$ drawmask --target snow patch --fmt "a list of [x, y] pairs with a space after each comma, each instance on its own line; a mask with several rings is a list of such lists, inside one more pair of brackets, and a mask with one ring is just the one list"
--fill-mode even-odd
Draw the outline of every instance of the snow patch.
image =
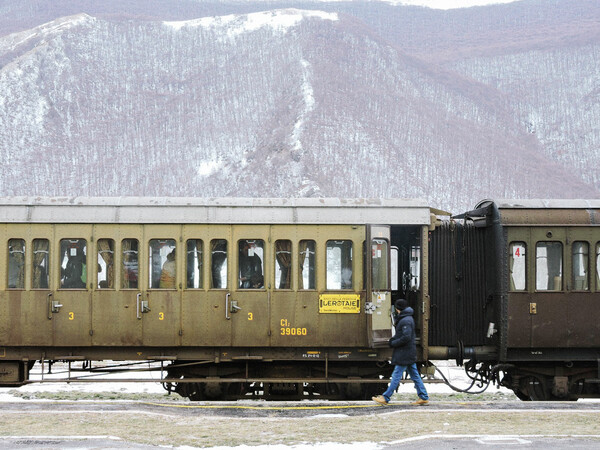
[[449, 10], [450, 9], [467, 8], [477, 6], [485, 6], [487, 5], [511, 3], [522, 0], [381, 0], [395, 6], [420, 6], [435, 9]]
[[335, 13], [329, 13], [321, 11], [290, 9], [277, 10], [253, 13], [245, 15], [230, 15], [214, 17], [207, 17], [185, 21], [169, 22], [162, 23], [178, 31], [185, 27], [222, 28], [227, 28], [227, 36], [234, 37], [243, 33], [255, 31], [264, 27], [270, 27], [275, 32], [285, 33], [291, 28], [298, 25], [303, 19], [310, 18], [318, 18], [324, 20], [338, 21], [338, 15]]
[[209, 176], [221, 169], [223, 165], [222, 161], [218, 160], [214, 161], [202, 161], [197, 169], [198, 176], [205, 177]]
[[311, 75], [310, 68], [310, 63], [302, 58], [301, 62], [302, 70], [302, 80], [301, 91], [304, 102], [304, 107], [294, 126], [291, 138], [292, 148], [297, 151], [302, 150], [302, 144], [300, 138], [304, 128], [304, 124], [307, 117], [313, 110], [315, 105], [314, 92], [310, 80]]
[[[211, 447], [211, 450], [293, 450], [373, 450], [384, 448], [383, 445], [371, 442], [364, 442], [344, 444], [340, 443], [326, 442], [328, 443], [302, 444], [293, 445], [275, 444], [252, 446], [243, 445], [234, 447]], [[184, 447], [178, 447], [181, 449]]]
[[88, 23], [92, 23], [96, 21], [96, 19], [84, 13], [63, 17], [41, 25], [25, 32], [20, 32], [12, 34], [2, 39], [3, 42], [1, 47], [8, 48], [13, 51], [18, 46], [25, 43], [30, 40], [36, 38], [40, 38], [45, 39], [50, 38], [71, 28]]

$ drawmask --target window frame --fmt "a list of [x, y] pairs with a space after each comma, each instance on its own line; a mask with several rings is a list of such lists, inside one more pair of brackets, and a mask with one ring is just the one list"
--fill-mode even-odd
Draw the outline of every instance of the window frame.
[[[562, 241], [550, 240], [541, 240], [536, 242], [535, 246], [536, 250], [535, 257], [535, 291], [548, 293], [565, 292], [565, 285], [564, 281], [565, 277], [565, 259], [564, 255], [565, 247], [564, 243]], [[538, 251], [540, 244], [556, 244], [560, 245], [560, 257], [561, 255], [560, 264], [560, 285], [559, 289], [542, 289], [538, 288], [538, 284], [540, 271], [539, 266], [539, 261], [541, 258], [538, 253]], [[550, 282], [550, 275], [546, 274], [547, 278], [546, 280], [549, 285]], [[552, 281], [556, 282], [556, 276], [554, 276]], [[549, 255], [546, 253], [546, 259], [549, 260]]]
[[[146, 259], [148, 270], [148, 281], [147, 286], [148, 290], [159, 290], [172, 291], [177, 290], [178, 284], [177, 255], [179, 253], [177, 250], [177, 240], [173, 238], [152, 238], [147, 241], [147, 246], [148, 254]], [[165, 243], [160, 246], [163, 247], [168, 247], [171, 249], [163, 255], [160, 255], [160, 275], [158, 278], [158, 286], [153, 286], [156, 281], [155, 274], [159, 272], [153, 270], [154, 249], [152, 247], [152, 242]], [[169, 278], [172, 279], [173, 287], [165, 286], [165, 283], [169, 282]], [[169, 256], [174, 252], [174, 259], [169, 259]], [[172, 275], [169, 273], [172, 268], [174, 271]]]
[[[528, 284], [529, 266], [527, 258], [528, 252], [528, 246], [527, 242], [519, 240], [515, 240], [510, 242], [508, 246], [509, 262], [508, 272], [509, 280], [508, 288], [509, 292], [527, 292], [529, 283]], [[513, 246], [518, 244], [518, 246], [524, 249], [524, 255], [519, 255], [518, 254], [519, 258], [523, 258], [523, 271], [524, 285], [523, 289], [512, 288], [514, 281], [513, 273], [514, 263], [515, 260], [514, 255], [514, 248]]]
[[[298, 287], [298, 291], [306, 292], [311, 291], [316, 291], [318, 284], [318, 261], [317, 257], [318, 249], [317, 243], [315, 239], [302, 239], [298, 241], [298, 261], [297, 265], [298, 269], [297, 277]], [[307, 270], [308, 270], [307, 279], [309, 287], [304, 288], [304, 269], [307, 255], [308, 255]], [[306, 245], [306, 250], [302, 253], [302, 243], [312, 244], [312, 250], [309, 245]], [[312, 274], [311, 272], [311, 261], [312, 263]], [[312, 280], [313, 287], [310, 286]], [[302, 266], [300, 263], [302, 257]], [[311, 280], [311, 274], [313, 279]]]
[[[276, 239], [273, 247], [274, 275], [274, 291], [289, 291], [293, 290], [294, 284], [293, 285], [294, 275], [294, 246], [292, 240], [288, 239]], [[281, 275], [280, 275], [278, 284], [278, 272], [283, 275], [283, 271], [279, 269], [282, 265], [277, 256], [281, 253], [289, 254], [289, 266], [287, 269], [288, 273], [286, 277], [289, 281], [287, 287], [280, 288], [281, 280]], [[278, 243], [288, 243], [289, 247], [278, 251]]]
[[[237, 240], [237, 259], [236, 282], [237, 290], [252, 291], [266, 290], [265, 281], [265, 269], [266, 265], [265, 261], [266, 251], [266, 247], [265, 240], [260, 238], [245, 238]], [[255, 256], [259, 257], [261, 274], [256, 276], [261, 278], [260, 279], [256, 278], [254, 280], [250, 279], [244, 280], [241, 274], [242, 250], [242, 245], [247, 245], [248, 243], [255, 244], [259, 242], [263, 244], [261, 246], [255, 245], [253, 246], [260, 249], [262, 256], [253, 250], [253, 255], [248, 255], [249, 258]], [[254, 287], [253, 284], [256, 285], [260, 284], [260, 287]]]
[[[227, 290], [229, 287], [229, 271], [230, 257], [229, 253], [230, 243], [228, 239], [222, 238], [214, 238], [210, 240], [209, 267], [210, 284], [207, 286], [211, 290]], [[224, 253], [225, 257], [221, 263], [221, 268], [220, 273], [224, 272], [222, 266], [225, 265], [225, 282], [220, 284], [224, 287], [215, 287], [214, 284], [215, 277], [214, 276], [214, 256], [217, 251], [214, 246], [225, 242], [225, 251], [218, 250], [219, 253]]]
[[[107, 241], [112, 244], [112, 250], [109, 245], [109, 251], [112, 252], [112, 286], [100, 287], [100, 283], [103, 281], [108, 281], [108, 272], [106, 272], [106, 278], [100, 281], [100, 271], [96, 269], [95, 285], [97, 290], [105, 291], [108, 290], [116, 290], [116, 276], [115, 271], [116, 253], [117, 255], [116, 247], [116, 243], [114, 239], [110, 238], [99, 238], [96, 242], [95, 262], [99, 265], [101, 264], [99, 258], [101, 257], [101, 253], [106, 252], [106, 250], [100, 250], [100, 241]], [[102, 258], [106, 264], [104, 257]], [[108, 268], [108, 264], [106, 267]]]
[[[26, 259], [27, 243], [25, 239], [21, 238], [9, 238], [6, 243], [6, 247], [7, 251], [6, 255], [7, 259], [6, 268], [6, 290], [15, 291], [25, 290], [26, 284], [26, 272], [27, 268]], [[20, 264], [20, 269], [17, 264], [16, 270], [17, 280], [21, 278], [20, 286], [10, 287], [11, 275], [11, 268], [15, 266], [10, 262], [17, 263], [14, 254], [21, 254], [22, 260]], [[21, 250], [17, 250], [11, 251], [13, 241], [18, 241], [21, 246]]]
[[[326, 248], [325, 255], [325, 290], [330, 291], [353, 291], [356, 277], [354, 271], [355, 257], [354, 242], [350, 239], [328, 239], [325, 244]], [[340, 253], [339, 260], [340, 264], [339, 281], [339, 287], [330, 287], [329, 271], [330, 261], [330, 256], [329, 249], [340, 248]], [[343, 246], [349, 243], [350, 254], [349, 261], [349, 265], [344, 266], [344, 251], [348, 251], [348, 249], [344, 250]], [[343, 272], [349, 268], [350, 268], [349, 288], [344, 282]], [[330, 243], [335, 243], [340, 245], [330, 247]], [[335, 280], [331, 280], [332, 284], [337, 281], [337, 275]]]
[[[44, 238], [34, 238], [31, 242], [31, 283], [31, 289], [36, 291], [43, 290], [49, 290], [52, 278], [51, 277], [52, 263], [50, 258], [51, 248], [51, 244], [50, 239]], [[34, 287], [35, 280], [36, 266], [40, 266], [42, 262], [45, 262], [46, 272], [46, 287]], [[40, 263], [36, 265], [36, 253], [43, 252], [46, 255], [38, 262]], [[36, 249], [36, 243], [44, 240], [46, 244], [45, 249], [41, 248]]]
[[[185, 249], [186, 253], [185, 260], [185, 273], [186, 281], [184, 287], [187, 290], [204, 290], [205, 283], [204, 270], [205, 264], [204, 260], [205, 256], [205, 249], [204, 240], [199, 238], [188, 238], [185, 243]], [[199, 256], [194, 259], [199, 262], [198, 275], [199, 287], [190, 286], [190, 281], [194, 282], [196, 279], [195, 277], [191, 278], [187, 275], [191, 272], [189, 270], [190, 262], [190, 252], [195, 252], [197, 256], [199, 252]], [[196, 242], [196, 247], [191, 250], [189, 246], [191, 242]], [[200, 250], [198, 250], [197, 243], [200, 242]]]
[[[59, 240], [59, 254], [58, 265], [60, 269], [59, 285], [58, 289], [70, 291], [77, 290], [88, 290], [89, 274], [88, 254], [89, 246], [87, 238], [63, 238]], [[62, 280], [67, 277], [64, 274], [67, 270], [70, 260], [69, 256], [73, 256], [77, 257], [77, 255], [67, 255], [69, 247], [62, 248], [65, 241], [72, 242], [70, 243], [83, 241], [84, 245], [83, 250], [84, 254], [82, 259], [85, 266], [85, 282], [80, 278], [84, 285], [83, 287], [75, 286], [77, 287], [70, 287], [64, 286], [65, 281]], [[65, 267], [63, 269], [63, 263], [65, 263]], [[82, 273], [81, 278], [83, 275], [83, 266], [82, 269]], [[68, 260], [65, 262], [65, 257]]]
[[[572, 242], [571, 247], [571, 275], [570, 279], [571, 285], [571, 291], [576, 292], [590, 292], [591, 288], [590, 283], [590, 270], [591, 266], [590, 262], [590, 243], [587, 241], [581, 240], [577, 240]], [[586, 258], [584, 270], [585, 274], [585, 285], [583, 289], [576, 289], [575, 258], [576, 254], [575, 253], [576, 244], [584, 244], [586, 249], [586, 253], [583, 253], [585, 260]]]
[[[136, 238], [123, 238], [120, 242], [120, 249], [119, 256], [120, 254], [119, 265], [119, 282], [120, 290], [140, 290], [140, 240]], [[126, 286], [124, 284], [126, 280], [125, 273], [126, 273], [125, 266], [126, 261], [125, 254], [126, 251], [136, 255], [136, 261], [135, 270], [136, 278], [134, 287]], [[136, 242], [136, 249], [134, 250], [130, 249], [125, 250], [124, 241]], [[127, 257], [128, 263], [132, 262]]]

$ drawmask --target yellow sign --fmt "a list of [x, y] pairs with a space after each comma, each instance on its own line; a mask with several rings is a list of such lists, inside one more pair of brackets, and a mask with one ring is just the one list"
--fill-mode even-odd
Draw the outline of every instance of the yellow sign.
[[360, 295], [352, 294], [321, 294], [319, 297], [319, 313], [339, 313], [360, 314]]

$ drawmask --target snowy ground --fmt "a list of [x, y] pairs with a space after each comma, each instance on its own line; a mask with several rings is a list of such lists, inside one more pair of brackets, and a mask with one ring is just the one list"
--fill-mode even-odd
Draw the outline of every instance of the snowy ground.
[[[19, 396], [14, 396], [11, 392], [25, 393], [46, 392], [120, 392], [130, 394], [165, 394], [166, 392], [160, 382], [160, 372], [140, 372], [134, 371], [102, 376], [100, 378], [133, 379], [145, 379], [149, 382], [95, 382], [91, 383], [79, 382], [59, 382], [49, 381], [67, 377], [68, 373], [68, 365], [64, 363], [57, 363], [52, 366], [52, 375], [47, 374], [48, 366], [45, 367], [45, 372], [42, 378], [40, 363], [36, 363], [30, 375], [32, 380], [43, 381], [30, 384], [17, 388], [0, 388], [0, 401], [28, 401]], [[468, 387], [470, 383], [462, 367], [457, 367], [454, 363], [446, 361], [435, 361], [436, 366], [441, 370], [452, 385], [462, 389]], [[426, 387], [429, 394], [449, 394], [455, 392], [444, 383], [427, 383]], [[398, 392], [402, 394], [411, 394], [415, 392], [411, 382], [400, 385]], [[507, 389], [490, 386], [485, 393], [501, 393], [511, 397], [512, 392]], [[88, 372], [72, 372], [71, 376], [89, 376]], [[72, 363], [72, 368], [80, 368], [82, 363]], [[435, 379], [442, 379], [437, 373]], [[89, 377], [92, 379], [100, 377]], [[141, 368], [144, 366], [135, 366]]]

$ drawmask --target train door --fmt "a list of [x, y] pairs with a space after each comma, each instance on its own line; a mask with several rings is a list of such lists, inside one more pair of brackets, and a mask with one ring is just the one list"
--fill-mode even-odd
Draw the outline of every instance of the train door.
[[181, 301], [183, 258], [180, 254], [185, 253], [181, 245], [181, 226], [150, 225], [145, 227], [144, 238], [145, 246], [142, 253], [142, 261], [148, 271], [141, 270], [146, 276], [141, 280], [145, 285], [141, 296], [140, 313], [142, 317], [142, 338], [144, 346], [180, 346], [182, 332], [181, 321]]
[[233, 268], [235, 269], [232, 280], [233, 284], [227, 307], [230, 314], [232, 325], [232, 346], [269, 346], [269, 332], [271, 293], [271, 275], [267, 268], [271, 267], [270, 235], [268, 227], [260, 227], [240, 225], [233, 228], [232, 237]]
[[508, 325], [506, 340], [508, 347], [527, 348], [531, 346], [532, 314], [536, 308], [534, 289], [530, 289], [528, 279], [532, 279], [529, 272], [535, 258], [529, 253], [535, 254], [535, 245], [531, 248], [529, 229], [519, 229], [509, 230], [508, 241], [508, 267], [509, 283], [507, 307]]
[[203, 315], [202, 322], [203, 329], [202, 340], [205, 345], [216, 346], [231, 346], [232, 318], [230, 299], [232, 282], [235, 282], [232, 260], [231, 227], [227, 226], [210, 227], [206, 241], [208, 267], [205, 269], [207, 289], [206, 302], [201, 306]]
[[89, 274], [89, 268], [93, 258], [90, 253], [92, 229], [90, 225], [55, 225], [55, 245], [50, 256], [55, 280], [58, 288], [49, 301], [49, 314], [52, 318], [53, 324], [54, 346], [91, 346], [92, 325], [91, 320], [91, 284]]
[[52, 298], [48, 276], [49, 262], [49, 249], [53, 236], [52, 226], [46, 225], [37, 226], [33, 231], [31, 226], [18, 226], [7, 226], [4, 242], [7, 246], [3, 252], [6, 263], [6, 277], [2, 282], [7, 284], [0, 292], [0, 341], [10, 345], [51, 345], [53, 340], [53, 329], [48, 307]]
[[134, 225], [122, 225], [117, 228], [113, 225], [95, 225], [94, 230], [95, 240], [92, 257], [93, 261], [90, 274], [92, 286], [92, 324], [93, 328], [92, 344], [100, 346], [138, 346], [142, 344], [141, 295], [138, 284], [139, 262], [139, 243], [141, 239], [141, 227]]
[[[226, 321], [225, 317], [217, 317], [211, 318], [211, 306], [208, 301], [207, 293], [209, 274], [207, 270], [207, 264], [210, 242], [206, 240], [207, 227], [202, 225], [186, 225], [183, 230], [184, 270], [184, 283], [182, 297], [182, 325], [183, 329], [182, 346], [204, 346], [211, 340], [210, 333], [214, 328], [218, 328], [217, 323]], [[215, 346], [221, 343], [213, 342]], [[224, 310], [224, 304], [220, 309]]]
[[531, 346], [536, 348], [549, 347], [563, 347], [569, 338], [568, 313], [568, 307], [565, 278], [565, 251], [566, 233], [564, 228], [541, 228], [532, 230], [531, 234], [534, 245], [532, 249], [534, 261], [534, 278], [535, 298], [530, 304], [529, 313], [531, 317]]
[[367, 229], [367, 242], [369, 242], [369, 249], [366, 253], [366, 271], [367, 311], [367, 325], [369, 345], [373, 347], [387, 346], [391, 333], [392, 326], [391, 315], [390, 264], [390, 246], [391, 234], [389, 226], [369, 225]]
[[317, 228], [303, 227], [284, 225], [273, 225], [271, 229], [271, 241], [274, 245], [271, 249], [270, 257], [274, 264], [271, 270], [272, 281], [269, 288], [270, 295], [271, 337], [271, 345], [283, 347], [293, 344], [301, 346], [316, 345], [318, 341], [318, 322], [314, 319], [318, 317], [319, 305], [316, 287], [316, 246]]

